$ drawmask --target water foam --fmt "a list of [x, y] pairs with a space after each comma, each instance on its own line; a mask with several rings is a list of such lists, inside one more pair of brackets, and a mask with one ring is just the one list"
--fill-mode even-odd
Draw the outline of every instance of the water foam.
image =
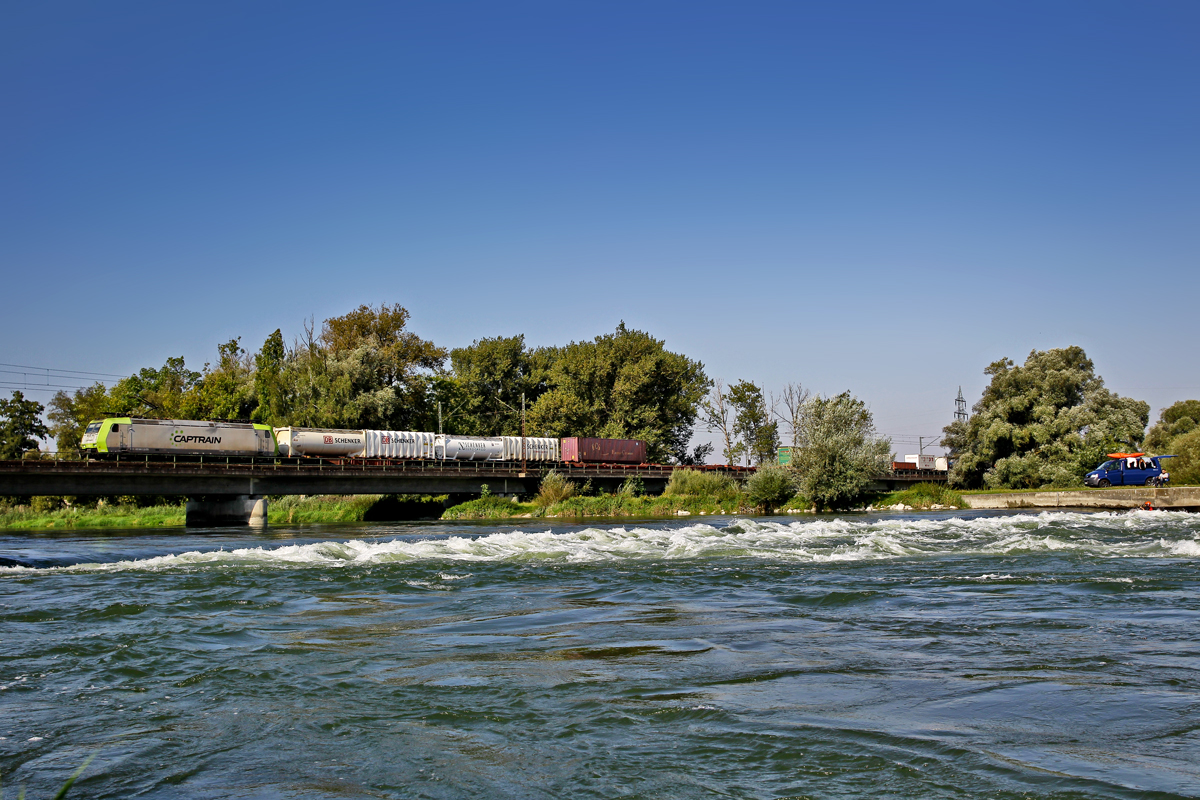
[[[737, 519], [722, 528], [702, 523], [655, 528], [627, 527], [497, 532], [473, 538], [460, 536], [422, 540], [344, 541], [207, 551], [193, 551], [140, 559], [47, 568], [0, 567], [0, 574], [220, 568], [334, 568], [357, 565], [427, 562], [528, 562], [581, 563], [687, 559], [754, 558], [793, 562], [841, 562], [949, 555], [995, 555], [1076, 553], [1098, 557], [1200, 558], [1200, 516], [1180, 512], [1138, 511], [1130, 513], [1049, 512], [964, 518], [877, 517], [813, 518], [787, 522], [758, 519]], [[444, 580], [459, 578], [446, 574]]]

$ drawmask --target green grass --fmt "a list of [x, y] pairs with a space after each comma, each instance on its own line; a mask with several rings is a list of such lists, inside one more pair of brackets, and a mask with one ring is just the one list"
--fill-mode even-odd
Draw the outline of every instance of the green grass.
[[395, 521], [421, 519], [436, 519], [442, 514], [445, 496], [371, 495], [318, 495], [314, 496], [286, 496], [268, 501], [268, 524], [313, 524], [347, 522]]
[[562, 501], [544, 509], [544, 516], [551, 517], [662, 517], [678, 515], [681, 510], [695, 515], [732, 514], [747, 510], [740, 495], [728, 495], [724, 497], [684, 496], [636, 496], [625, 494], [614, 494], [591, 497], [577, 496]]
[[888, 493], [875, 500], [872, 504], [875, 508], [882, 508], [899, 504], [915, 509], [931, 509], [934, 505], [957, 508], [970, 508], [961, 493], [951, 489], [942, 484], [924, 483], [919, 483], [905, 490]]
[[[443, 512], [445, 496], [412, 496], [366, 495], [337, 496], [322, 495], [318, 496], [288, 496], [268, 499], [268, 524], [306, 524], [371, 521], [390, 521], [439, 518]], [[107, 503], [89, 507], [79, 506], [49, 510], [38, 510], [32, 505], [0, 507], [0, 528], [37, 530], [46, 529], [148, 528], [184, 526], [186, 519], [185, 504], [176, 504], [139, 507], [132, 505]]]
[[33, 529], [113, 528], [158, 527], [182, 526], [185, 521], [185, 509], [183, 505], [165, 505], [140, 508], [129, 505], [114, 505], [106, 504], [98, 507], [77, 507], [46, 511], [38, 511], [29, 506], [22, 505], [0, 509], [0, 528]]
[[447, 520], [480, 519], [496, 519], [513, 518], [536, 515], [540, 511], [534, 503], [518, 503], [508, 498], [488, 495], [483, 497], [456, 505], [448, 509], [440, 517]]

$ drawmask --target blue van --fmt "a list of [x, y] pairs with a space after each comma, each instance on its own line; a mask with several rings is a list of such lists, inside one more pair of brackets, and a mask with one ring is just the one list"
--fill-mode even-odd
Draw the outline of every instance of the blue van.
[[1096, 487], [1144, 485], [1162, 486], [1169, 481], [1169, 473], [1161, 466], [1160, 459], [1170, 458], [1175, 456], [1147, 456], [1143, 453], [1114, 453], [1108, 455], [1114, 459], [1104, 463], [1086, 475], [1084, 481], [1087, 486]]

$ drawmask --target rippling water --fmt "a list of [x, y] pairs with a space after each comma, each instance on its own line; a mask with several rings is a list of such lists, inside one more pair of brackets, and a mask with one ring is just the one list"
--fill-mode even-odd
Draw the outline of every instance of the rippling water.
[[90, 798], [346, 797], [1145, 798], [1200, 795], [1200, 516], [1174, 512], [1056, 513], [1010, 515], [981, 513], [577, 524], [477, 525], [422, 524], [54, 536], [0, 535], [0, 608], [0, 770], [9, 793], [24, 783], [31, 798], [47, 797], [90, 753], [99, 753], [73, 794]]

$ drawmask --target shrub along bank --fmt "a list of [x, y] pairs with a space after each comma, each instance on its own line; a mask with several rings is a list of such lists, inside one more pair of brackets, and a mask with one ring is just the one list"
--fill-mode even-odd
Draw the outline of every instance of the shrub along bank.
[[[0, 529], [110, 528], [167, 527], [184, 525], [186, 514], [185, 501], [181, 498], [149, 498], [158, 501], [151, 505], [138, 505], [137, 498], [93, 498], [85, 500], [59, 497], [33, 497], [27, 502], [11, 501], [0, 505]], [[396, 521], [439, 518], [443, 512], [445, 496], [414, 496], [372, 495], [330, 496], [273, 496], [268, 505], [268, 523], [276, 525], [348, 522]]]
[[929, 510], [935, 507], [951, 509], [970, 508], [961, 494], [941, 484], [919, 483], [905, 490], [888, 493], [877, 498], [870, 506], [875, 509], [885, 509], [896, 506], [903, 506], [916, 510]]

